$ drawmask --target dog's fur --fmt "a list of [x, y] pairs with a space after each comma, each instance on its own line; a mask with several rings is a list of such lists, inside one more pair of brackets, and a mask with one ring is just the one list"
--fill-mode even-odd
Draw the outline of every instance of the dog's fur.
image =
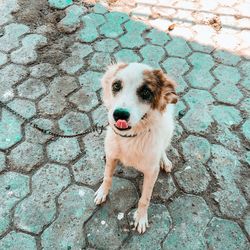
[[[172, 165], [165, 152], [171, 141], [174, 128], [174, 121], [173, 117], [174, 105], [178, 99], [175, 90], [176, 84], [170, 79], [160, 70], [154, 70], [145, 64], [133, 63], [128, 64], [122, 63], [109, 66], [102, 79], [103, 97], [104, 104], [108, 110], [108, 115], [109, 125], [105, 141], [106, 164], [105, 169], [103, 183], [96, 192], [95, 203], [99, 204], [105, 201], [112, 183], [112, 177], [118, 160], [126, 166], [132, 166], [144, 174], [144, 178], [142, 194], [138, 204], [138, 208], [134, 214], [135, 226], [139, 233], [144, 233], [148, 224], [148, 220], [147, 211], [154, 185], [161, 167], [167, 172], [171, 171]], [[125, 108], [129, 110], [130, 116], [128, 123], [130, 129], [124, 130], [119, 130], [115, 125], [115, 121], [113, 117], [113, 111], [118, 108]], [[138, 93], [142, 84], [151, 90], [152, 97], [150, 101], [146, 101], [141, 99]], [[122, 88], [117, 94], [112, 91], [113, 83], [118, 80], [122, 83]]]

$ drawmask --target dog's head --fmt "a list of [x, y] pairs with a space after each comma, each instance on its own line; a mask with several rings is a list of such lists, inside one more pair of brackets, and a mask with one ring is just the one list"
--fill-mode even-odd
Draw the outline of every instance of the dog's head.
[[162, 70], [155, 70], [145, 64], [137, 63], [133, 63], [127, 64], [123, 63], [119, 63], [110, 66], [102, 78], [103, 96], [104, 105], [106, 106], [109, 112], [108, 117], [109, 123], [114, 129], [121, 130], [128, 130], [137, 126], [143, 120], [153, 112], [164, 112], [168, 104], [175, 103], [177, 102], [178, 98], [175, 92], [176, 84], [165, 75]]

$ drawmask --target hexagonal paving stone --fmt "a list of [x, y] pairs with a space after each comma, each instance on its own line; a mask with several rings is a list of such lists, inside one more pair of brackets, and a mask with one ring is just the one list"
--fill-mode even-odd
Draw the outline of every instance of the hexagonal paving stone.
[[148, 38], [151, 43], [155, 45], [159, 45], [162, 46], [166, 44], [166, 42], [170, 40], [170, 37], [164, 32], [158, 31], [157, 29], [153, 29], [147, 34], [146, 38]]
[[109, 53], [113, 52], [116, 47], [118, 47], [118, 43], [114, 40], [110, 39], [104, 39], [99, 41], [94, 44], [94, 47], [96, 51], [105, 52], [109, 52]]
[[214, 71], [213, 71], [215, 76], [216, 76], [219, 81], [233, 84], [237, 84], [240, 79], [241, 78], [237, 68], [235, 67], [223, 65], [218, 65]]
[[85, 248], [85, 241], [84, 237], [82, 233], [82, 227], [83, 225], [93, 213], [95, 208], [93, 197], [94, 197], [94, 191], [86, 187], [82, 187], [75, 185], [73, 185], [68, 188], [59, 196], [58, 203], [58, 212], [59, 214], [55, 221], [47, 228], [46, 228], [41, 237], [41, 243], [44, 249], [81, 249]]
[[28, 119], [32, 117], [36, 114], [36, 109], [35, 104], [31, 101], [21, 99], [17, 99], [17, 98], [12, 101], [8, 103], [8, 107], [9, 107], [27, 119]]
[[[151, 204], [149, 207], [148, 211], [148, 215], [150, 222], [150, 227], [146, 233], [141, 235], [135, 234], [132, 235], [132, 236], [125, 244], [121, 249], [127, 250], [134, 249], [132, 250], [149, 249], [161, 249], [161, 243], [167, 234], [171, 229], [171, 227], [172, 221], [169, 213], [165, 206], [161, 204]], [[131, 216], [134, 212], [134, 209], [131, 214]], [[132, 218], [129, 219], [132, 221]]]
[[201, 234], [205, 229], [212, 216], [204, 199], [200, 197], [191, 195], [185, 195], [177, 198], [168, 206], [173, 222], [174, 227], [169, 233], [166, 238], [163, 242], [163, 249], [179, 249], [205, 249], [205, 243], [203, 238]]
[[175, 172], [175, 177], [178, 184], [186, 193], [193, 193], [195, 194], [206, 191], [207, 188], [211, 179], [209, 174], [204, 166], [204, 165], [199, 162], [195, 162], [193, 161], [185, 164], [182, 169]]
[[250, 140], [250, 119], [247, 119], [249, 120], [245, 120], [247, 121], [242, 125], [241, 130], [244, 136], [247, 140]]
[[53, 76], [57, 73], [57, 70], [51, 64], [47, 63], [42, 63], [31, 67], [30, 70], [30, 75], [35, 78], [39, 78], [44, 77], [49, 78]]
[[79, 110], [88, 112], [89, 111], [94, 107], [98, 105], [98, 100], [96, 94], [91, 92], [87, 92], [82, 89], [81, 89], [75, 93], [74, 94], [70, 96], [69, 101], [75, 104]]
[[207, 247], [210, 249], [216, 249], [220, 250], [229, 249], [231, 250], [236, 249], [249, 249], [250, 245], [246, 237], [241, 230], [241, 229], [237, 223], [224, 219], [216, 218], [216, 217], [211, 220], [204, 234], [206, 241]]
[[235, 105], [236, 104], [243, 98], [243, 96], [241, 92], [239, 90], [234, 84], [230, 84], [226, 82], [222, 82], [215, 87], [214, 87], [212, 91], [214, 94], [217, 100], [224, 103], [229, 104]]
[[6, 165], [6, 163], [5, 154], [1, 152], [0, 153], [0, 172], [5, 169]]
[[228, 65], [232, 66], [236, 66], [236, 65], [241, 59], [240, 57], [227, 51], [223, 50], [218, 50], [214, 52], [213, 55], [217, 62]]
[[16, 206], [14, 217], [14, 223], [17, 228], [30, 232], [37, 234], [41, 232], [44, 226], [49, 224], [55, 217], [56, 213], [56, 207], [55, 198], [59, 195], [61, 191], [69, 185], [70, 181], [70, 175], [69, 170], [65, 167], [55, 164], [47, 164], [32, 176], [32, 194]]
[[110, 66], [112, 59], [111, 61], [110, 53], [98, 52], [93, 55], [94, 56], [90, 59], [89, 64], [90, 62], [90, 67], [95, 70], [104, 71], [109, 64]]
[[220, 211], [225, 215], [232, 218], [240, 218], [244, 212], [247, 206], [247, 202], [237, 186], [236, 182], [239, 178], [239, 174], [241, 170], [241, 165], [236, 156], [230, 151], [219, 145], [214, 144], [211, 151], [212, 155], [212, 159], [208, 163], [208, 165], [216, 179], [220, 187], [217, 191], [213, 193], [213, 197], [215, 201], [219, 204]]
[[94, 92], [100, 89], [101, 87], [101, 78], [103, 74], [98, 72], [92, 71], [87, 71], [87, 72], [83, 74], [79, 77], [79, 81], [83, 89], [88, 92]]
[[20, 7], [16, 1], [17, 0], [11, 0], [7, 1], [1, 1], [1, 6], [2, 14], [0, 18], [0, 25], [3, 25], [10, 22], [14, 19], [12, 14], [20, 9]]
[[244, 217], [244, 225], [246, 232], [247, 230], [248, 235], [250, 235], [250, 212], [248, 212]]
[[47, 38], [41, 35], [37, 34], [29, 34], [22, 39], [22, 47], [17, 50], [13, 51], [11, 54], [11, 61], [18, 64], [27, 64], [35, 62], [37, 58], [37, 54], [35, 50], [47, 44]]
[[125, 49], [121, 49], [123, 50], [119, 50], [116, 54], [115, 52], [114, 56], [117, 62], [121, 61], [124, 62], [128, 63], [133, 62], [140, 62], [141, 60], [141, 58], [134, 52], [132, 51], [134, 50]]
[[127, 34], [123, 35], [119, 40], [123, 48], [137, 48], [142, 46], [145, 42], [141, 35], [143, 31], [145, 31], [148, 27], [144, 24], [140, 22], [132, 21], [134, 20], [130, 20], [124, 25], [127, 31]]
[[191, 160], [198, 161], [204, 163], [209, 159], [210, 155], [210, 144], [206, 138], [190, 135], [185, 140], [185, 141], [181, 143], [184, 156], [185, 160]]
[[[12, 172], [8, 172], [1, 175], [0, 176], [0, 189], [1, 193], [0, 200], [1, 205], [0, 220], [0, 236], [7, 230], [11, 221], [11, 210], [15, 205], [15, 204], [26, 196], [29, 192], [29, 177], [24, 175]], [[1, 245], [1, 240], [0, 242], [0, 247]]]
[[50, 6], [57, 9], [63, 9], [72, 4], [73, 4], [73, 1], [71, 0], [48, 0]]
[[96, 109], [97, 110], [92, 111], [92, 116], [94, 124], [103, 125], [104, 125], [108, 124], [108, 120], [107, 109], [102, 105], [100, 106]]
[[65, 32], [70, 33], [76, 30], [80, 25], [80, 16], [84, 14], [87, 10], [85, 7], [76, 5], [72, 5], [66, 9], [66, 16], [59, 22], [58, 27]]
[[22, 139], [21, 126], [22, 123], [14, 116], [10, 113], [4, 109], [2, 109], [0, 124], [0, 149], [6, 149], [12, 146]]
[[7, 61], [7, 55], [3, 53], [0, 52], [0, 66], [4, 65]]
[[81, 58], [77, 56], [71, 56], [63, 61], [59, 66], [60, 68], [68, 74], [71, 75], [73, 75], [79, 71], [84, 65], [84, 60]]
[[0, 37], [0, 51], [8, 52], [13, 49], [18, 47], [19, 45], [19, 38], [26, 33], [28, 33], [30, 29], [29, 27], [23, 24], [12, 23], [7, 25], [4, 28], [4, 35]]
[[169, 56], [185, 57], [191, 53], [191, 50], [184, 39], [180, 38], [173, 38], [165, 47]]
[[212, 111], [211, 112], [213, 117], [218, 123], [219, 124], [229, 126], [235, 125], [239, 124], [242, 120], [242, 118], [239, 111], [232, 107], [228, 106], [218, 105], [220, 106], [216, 106], [212, 107]]
[[246, 98], [241, 102], [240, 107], [240, 109], [250, 116], [250, 98]]
[[38, 98], [45, 93], [46, 93], [46, 88], [43, 82], [37, 79], [31, 78], [27, 80], [20, 85], [19, 85], [17, 89], [18, 89], [18, 93], [20, 97], [24, 97], [26, 98], [33, 99], [33, 100]]
[[77, 42], [78, 43], [74, 43], [70, 48], [70, 49], [72, 56], [77, 56], [81, 58], [84, 58], [90, 54], [93, 50], [91, 46], [86, 44], [82, 44]]
[[116, 12], [110, 12], [105, 15], [107, 20], [107, 22], [103, 24], [100, 28], [100, 34], [110, 38], [115, 38], [123, 34], [124, 32], [121, 26], [122, 23], [129, 19], [128, 15], [124, 13]]
[[83, 141], [84, 143], [85, 153], [73, 166], [73, 170], [74, 176], [76, 181], [84, 184], [93, 185], [97, 184], [103, 177], [105, 163], [103, 159], [104, 155], [105, 155], [104, 150], [104, 133], [103, 133], [99, 136], [94, 135], [96, 134], [90, 134], [86, 136], [85, 136]]
[[189, 67], [189, 66], [185, 60], [183, 59], [171, 57], [167, 58], [162, 64], [166, 72], [171, 76], [178, 77], [178, 76], [183, 74], [188, 71]]
[[97, 3], [96, 3], [94, 7], [93, 6], [93, 10], [95, 13], [104, 14], [109, 11], [101, 4]]
[[156, 68], [160, 68], [159, 62], [164, 58], [165, 52], [161, 47], [153, 45], [147, 45], [141, 49], [140, 48], [140, 52], [143, 58], [144, 58], [143, 63], [144, 63]]
[[84, 114], [77, 112], [70, 112], [67, 114], [62, 118], [58, 121], [59, 127], [64, 133], [65, 135], [69, 135], [83, 133], [86, 129], [90, 127], [90, 122], [88, 116], [85, 114]]
[[42, 145], [38, 144], [31, 143], [24, 141], [11, 151], [9, 158], [11, 165], [12, 169], [22, 170], [23, 171], [28, 172], [37, 166], [42, 162], [44, 157]]
[[189, 58], [189, 59], [191, 63], [194, 67], [194, 69], [203, 71], [207, 70], [208, 71], [214, 66], [214, 62], [213, 58], [209, 55], [204, 53], [196, 52], [194, 52]]
[[80, 153], [80, 148], [78, 142], [76, 138], [60, 138], [55, 141], [52, 141], [47, 147], [47, 153], [49, 158], [54, 161], [62, 163], [68, 163], [76, 158]]
[[36, 241], [34, 237], [30, 236], [30, 235], [19, 232], [12, 231], [6, 235], [1, 241], [0, 239], [0, 249], [2, 249], [15, 250], [18, 244], [18, 249], [21, 250], [35, 250], [37, 249], [36, 245]]
[[240, 67], [240, 69], [243, 75], [244, 76], [242, 81], [241, 84], [242, 86], [248, 90], [250, 90], [250, 62], [248, 61], [241, 63], [239, 67]]
[[213, 77], [210, 73], [209, 71], [203, 70], [199, 70], [194, 68], [192, 71], [187, 74], [187, 76], [186, 76], [191, 86], [195, 88], [200, 88], [207, 89], [211, 88], [211, 86], [215, 83], [215, 79]]

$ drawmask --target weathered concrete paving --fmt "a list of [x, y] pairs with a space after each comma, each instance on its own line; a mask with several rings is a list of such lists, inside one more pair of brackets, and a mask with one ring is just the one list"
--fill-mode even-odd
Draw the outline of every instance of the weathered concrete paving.
[[[159, 0], [115, 1], [110, 5], [104, 4], [88, 5], [87, 1], [59, 0], [1, 0], [0, 8], [0, 100], [13, 110], [25, 117], [25, 121], [1, 106], [0, 113], [0, 250], [23, 249], [27, 250], [40, 249], [176, 249], [236, 249], [244, 250], [249, 249], [250, 229], [250, 176], [249, 172], [250, 150], [250, 28], [249, 1], [163, 1]], [[81, 133], [95, 123], [106, 124], [107, 120], [101, 101], [100, 78], [106, 66], [116, 60], [143, 62], [164, 70], [178, 82], [178, 92], [181, 98], [176, 108], [176, 131], [169, 153], [174, 165], [174, 172], [168, 175], [160, 173], [149, 210], [151, 228], [141, 237], [130, 227], [133, 212], [138, 201], [142, 180], [140, 174], [131, 169], [118, 168], [109, 199], [102, 207], [95, 207], [93, 200], [94, 192], [101, 181], [104, 167], [103, 143], [105, 132], [100, 135], [94, 133], [84, 136], [69, 138], [59, 138], [39, 131], [30, 125], [30, 121], [42, 128], [66, 135]]]

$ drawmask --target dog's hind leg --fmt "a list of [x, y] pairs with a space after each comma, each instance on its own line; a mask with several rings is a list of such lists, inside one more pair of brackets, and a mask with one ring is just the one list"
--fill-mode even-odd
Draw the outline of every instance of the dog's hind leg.
[[117, 162], [117, 160], [113, 159], [111, 159], [107, 157], [106, 159], [106, 163], [105, 168], [103, 182], [95, 194], [95, 199], [94, 201], [97, 205], [102, 203], [106, 201], [106, 198], [108, 194], [112, 184], [112, 179], [113, 175]]
[[172, 168], [173, 168], [172, 163], [168, 158], [165, 151], [163, 151], [161, 156], [160, 165], [161, 169], [165, 171], [167, 173], [171, 172]]

